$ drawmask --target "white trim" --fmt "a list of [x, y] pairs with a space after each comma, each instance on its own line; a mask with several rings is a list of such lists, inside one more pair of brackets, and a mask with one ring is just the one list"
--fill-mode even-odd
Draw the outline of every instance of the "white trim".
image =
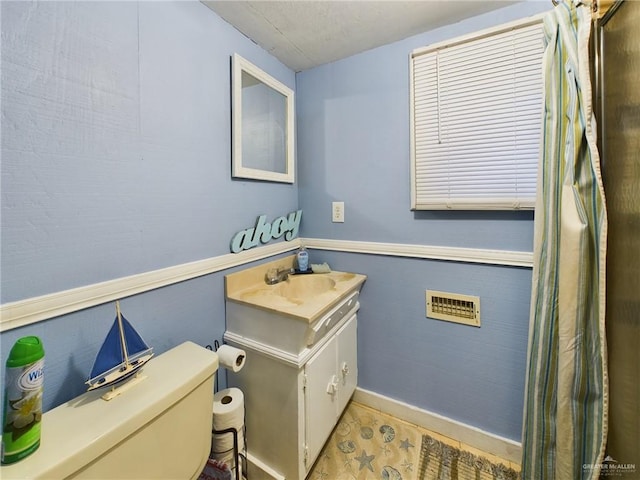
[[[356, 306], [347, 312], [334, 326], [312, 345], [308, 346], [297, 354], [285, 351], [279, 348], [271, 346], [241, 335], [232, 331], [226, 330], [223, 336], [223, 340], [246, 349], [252, 350], [264, 356], [298, 369], [303, 367], [331, 337], [348, 321], [356, 315], [360, 307], [359, 302], [356, 302]], [[344, 299], [338, 305], [325, 315], [317, 322], [321, 322], [347, 303]]]
[[95, 306], [115, 300], [141, 293], [248, 263], [297, 249], [300, 244], [299, 238], [288, 242], [280, 242], [259, 247], [236, 254], [226, 254], [201, 260], [107, 281], [8, 303], [0, 305], [0, 332], [9, 330]]
[[[414, 140], [415, 138], [415, 88], [413, 78], [414, 80], [414, 67], [413, 54], [410, 55], [409, 68], [409, 96], [410, 118], [409, 124], [410, 130], [410, 173], [411, 177], [410, 186], [410, 205], [413, 206], [417, 204], [417, 191], [415, 182], [413, 180], [413, 174], [416, 170], [416, 148]], [[440, 108], [438, 108], [438, 112], [440, 112]]]
[[305, 349], [300, 355], [284, 351], [280, 349], [254, 340], [243, 336], [225, 329], [223, 337], [224, 343], [228, 343], [234, 346], [242, 347], [244, 349], [253, 351], [289, 366], [296, 368], [302, 367], [311, 356], [309, 348]]
[[519, 28], [521, 28], [543, 22], [544, 16], [549, 12], [544, 12], [532, 16], [519, 19], [500, 25], [491, 27], [478, 31], [446, 40], [423, 47], [415, 48], [411, 54], [411, 58], [418, 56], [437, 50], [451, 47], [474, 40], [497, 34]]
[[306, 238], [301, 240], [306, 248], [324, 250], [392, 256], [419, 258], [460, 262], [512, 266], [532, 268], [533, 264], [533, 252], [463, 248], [423, 245], [354, 241], [310, 238]]
[[[295, 111], [294, 100], [295, 94], [293, 90], [278, 80], [236, 53], [232, 57], [232, 99], [233, 103], [232, 114], [233, 135], [232, 142], [232, 177], [246, 178], [278, 182], [295, 183], [295, 128]], [[242, 101], [243, 97], [242, 72], [246, 72], [254, 78], [283, 96], [286, 103], [286, 128], [285, 137], [286, 141], [285, 154], [286, 172], [284, 173], [247, 167], [243, 164], [242, 137]]]
[[289, 242], [279, 242], [259, 247], [236, 254], [226, 254], [201, 260], [58, 292], [7, 303], [0, 305], [0, 332], [9, 330], [92, 307], [112, 301], [241, 265], [297, 249], [302, 244], [312, 249], [391, 256], [522, 267], [532, 268], [534, 255], [530, 252], [478, 249], [389, 243], [336, 240], [311, 238], [301, 239], [297, 238]]
[[520, 442], [505, 438], [449, 418], [358, 387], [354, 393], [353, 400], [377, 410], [426, 429], [507, 460], [520, 464], [521, 458], [522, 446]]

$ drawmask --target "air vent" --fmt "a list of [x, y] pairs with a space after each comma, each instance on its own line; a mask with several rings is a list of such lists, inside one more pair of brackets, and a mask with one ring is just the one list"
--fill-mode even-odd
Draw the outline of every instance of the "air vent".
[[442, 320], [470, 325], [480, 327], [480, 299], [476, 296], [464, 295], [437, 291], [427, 290], [426, 295], [427, 317]]

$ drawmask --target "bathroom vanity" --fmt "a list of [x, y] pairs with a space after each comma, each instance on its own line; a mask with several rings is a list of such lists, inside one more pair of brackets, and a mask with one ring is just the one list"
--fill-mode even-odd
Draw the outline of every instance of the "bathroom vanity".
[[305, 478], [357, 386], [357, 328], [358, 294], [367, 276], [342, 272], [319, 274], [291, 275], [274, 285], [267, 285], [264, 274], [270, 269], [289, 269], [294, 262], [292, 256], [225, 276], [227, 329], [224, 338], [227, 343], [246, 350], [247, 358], [244, 368], [236, 373], [228, 372], [228, 385], [238, 387], [244, 392], [246, 417], [248, 461], [260, 467], [272, 477], [301, 480]]

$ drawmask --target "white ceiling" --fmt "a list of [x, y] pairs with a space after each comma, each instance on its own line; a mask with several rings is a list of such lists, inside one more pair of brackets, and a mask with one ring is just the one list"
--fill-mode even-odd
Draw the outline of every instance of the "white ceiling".
[[299, 0], [295, 1], [203, 0], [204, 4], [291, 69], [297, 72], [340, 59], [423, 32], [512, 4], [519, 0], [354, 0]]

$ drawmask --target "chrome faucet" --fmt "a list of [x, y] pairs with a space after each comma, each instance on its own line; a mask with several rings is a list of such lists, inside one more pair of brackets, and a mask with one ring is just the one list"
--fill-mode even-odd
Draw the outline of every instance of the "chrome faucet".
[[288, 279], [288, 275], [292, 272], [292, 268], [286, 268], [280, 269], [274, 268], [270, 268], [267, 272], [265, 276], [265, 282], [269, 285], [274, 285]]

